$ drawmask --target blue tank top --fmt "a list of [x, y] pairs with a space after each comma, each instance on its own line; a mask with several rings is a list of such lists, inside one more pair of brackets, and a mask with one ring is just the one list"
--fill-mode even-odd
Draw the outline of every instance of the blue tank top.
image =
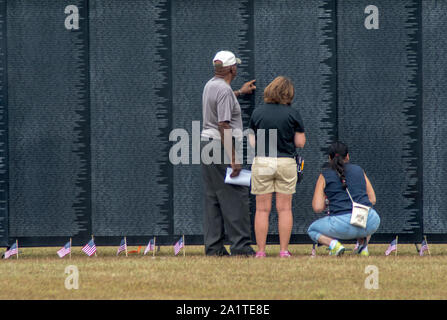
[[[333, 215], [351, 213], [352, 209], [352, 203], [347, 192], [343, 187], [337, 172], [329, 168], [324, 168], [322, 172], [326, 185], [324, 191], [329, 201], [329, 206], [330, 214]], [[370, 202], [366, 192], [366, 182], [363, 169], [357, 165], [349, 163], [345, 163], [345, 171], [346, 183], [353, 200], [358, 203], [368, 206], [372, 206], [371, 202]]]

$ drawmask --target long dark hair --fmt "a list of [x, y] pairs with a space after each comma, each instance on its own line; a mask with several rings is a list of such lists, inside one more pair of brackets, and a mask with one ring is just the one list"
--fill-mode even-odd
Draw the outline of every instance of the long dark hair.
[[347, 189], [346, 181], [344, 164], [344, 160], [348, 153], [348, 147], [343, 143], [338, 141], [330, 145], [328, 152], [330, 160], [329, 163], [330, 168], [337, 172], [343, 187], [343, 189]]

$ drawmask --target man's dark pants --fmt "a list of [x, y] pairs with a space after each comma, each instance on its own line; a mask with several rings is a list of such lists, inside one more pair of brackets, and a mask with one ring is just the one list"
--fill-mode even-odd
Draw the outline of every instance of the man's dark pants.
[[[205, 253], [208, 255], [223, 255], [227, 254], [224, 244], [224, 234], [226, 230], [230, 244], [231, 255], [250, 255], [254, 254], [254, 250], [250, 247], [251, 241], [251, 229], [248, 192], [250, 188], [242, 186], [228, 184], [224, 183], [227, 168], [230, 164], [205, 164], [201, 163], [204, 191], [204, 235]], [[202, 148], [210, 142], [201, 142]], [[224, 155], [224, 150], [221, 146], [221, 154]]]

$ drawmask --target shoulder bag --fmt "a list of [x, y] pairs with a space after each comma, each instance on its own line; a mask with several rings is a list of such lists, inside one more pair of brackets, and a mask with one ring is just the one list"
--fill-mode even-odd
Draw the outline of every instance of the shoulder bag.
[[353, 205], [351, 218], [350, 223], [352, 225], [363, 228], [366, 228], [367, 220], [369, 212], [371, 208], [371, 207], [366, 206], [356, 202], [354, 202], [349, 192], [348, 188], [346, 188], [346, 190], [351, 200], [352, 204]]

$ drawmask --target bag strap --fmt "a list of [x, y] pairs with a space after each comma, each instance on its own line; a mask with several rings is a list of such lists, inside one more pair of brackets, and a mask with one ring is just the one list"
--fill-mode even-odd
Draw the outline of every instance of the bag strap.
[[[354, 203], [355, 203], [352, 198], [349, 192], [348, 188], [346, 188], [346, 190], [349, 196], [351, 201], [353, 204], [354, 207]], [[366, 206], [366, 207], [371, 208], [371, 207]]]
[[353, 199], [352, 198], [348, 189], [347, 187], [346, 190], [349, 196], [352, 203], [354, 203]]

